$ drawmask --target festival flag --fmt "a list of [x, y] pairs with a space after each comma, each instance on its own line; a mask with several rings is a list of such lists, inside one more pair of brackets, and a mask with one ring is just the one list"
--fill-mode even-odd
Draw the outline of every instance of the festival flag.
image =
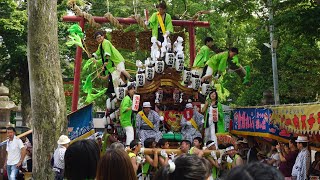
[[73, 112], [67, 116], [68, 122], [68, 135], [71, 140], [71, 143], [76, 141], [77, 140], [85, 139], [89, 137], [95, 133], [94, 127], [93, 124], [93, 117], [92, 115], [93, 105], [91, 104], [88, 105], [83, 107]]

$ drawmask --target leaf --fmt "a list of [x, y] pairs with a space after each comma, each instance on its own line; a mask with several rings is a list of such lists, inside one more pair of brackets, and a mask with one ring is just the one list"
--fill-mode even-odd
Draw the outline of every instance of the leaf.
[[68, 30], [68, 32], [72, 35], [73, 34], [78, 35], [82, 40], [84, 37], [84, 33], [82, 32], [82, 28], [77, 24], [73, 24]]
[[86, 94], [91, 94], [92, 92], [92, 73], [87, 76], [85, 81], [83, 81], [84, 85], [82, 87], [83, 92], [88, 93]]
[[72, 34], [67, 37], [69, 37], [69, 41], [66, 42], [66, 45], [70, 47], [74, 45], [76, 45], [82, 48], [83, 49], [84, 49], [80, 36], [75, 34]]
[[85, 103], [89, 103], [88, 104], [92, 102], [96, 99], [104, 94], [105, 94], [105, 93], [107, 90], [107, 88], [104, 89], [100, 91], [96, 94], [91, 94], [91, 93], [87, 95], [85, 102]]
[[87, 60], [83, 67], [83, 70], [87, 70], [89, 67], [93, 62], [93, 58], [92, 58], [88, 60]]

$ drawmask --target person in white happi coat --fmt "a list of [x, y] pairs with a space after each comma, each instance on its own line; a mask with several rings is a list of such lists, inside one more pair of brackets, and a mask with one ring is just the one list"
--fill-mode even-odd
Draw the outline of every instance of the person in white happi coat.
[[295, 180], [307, 180], [308, 178], [310, 165], [311, 163], [311, 158], [310, 153], [308, 147], [308, 137], [304, 136], [298, 136], [297, 141], [296, 139], [297, 145], [298, 150], [299, 148], [299, 153], [297, 157], [294, 165], [292, 169], [292, 179]]
[[182, 127], [181, 132], [182, 135], [184, 140], [188, 140], [193, 143], [193, 139], [197, 137], [202, 137], [201, 132], [201, 130], [203, 126], [204, 120], [204, 116], [197, 111], [193, 109], [193, 105], [191, 103], [187, 103], [189, 104], [186, 104], [186, 108], [184, 112], [183, 113], [182, 118], [180, 123], [181, 127]]
[[160, 121], [164, 120], [163, 119], [163, 117], [159, 115], [156, 111], [152, 110], [151, 111], [151, 106], [150, 102], [144, 102], [143, 105], [143, 110], [138, 112], [136, 116], [136, 132], [141, 142], [143, 142], [148, 138], [155, 138], [156, 143], [157, 142], [162, 138], [162, 134], [159, 130]]

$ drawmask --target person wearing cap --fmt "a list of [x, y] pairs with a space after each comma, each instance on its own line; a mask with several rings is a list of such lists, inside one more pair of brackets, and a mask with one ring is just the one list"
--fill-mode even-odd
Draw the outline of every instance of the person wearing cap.
[[[125, 69], [125, 65], [124, 63], [125, 61], [123, 57], [120, 53], [111, 43], [111, 42], [106, 39], [105, 39], [104, 35], [101, 31], [97, 31], [94, 35], [95, 40], [99, 43], [97, 51], [92, 55], [97, 59], [101, 59], [102, 61], [103, 69], [102, 73], [103, 73], [102, 79], [106, 79], [108, 74], [110, 73], [112, 77], [114, 87], [116, 88], [120, 85], [119, 82], [121, 75], [123, 75], [128, 79], [130, 79], [130, 75]], [[100, 74], [97, 75], [100, 76]], [[105, 72], [107, 71], [108, 73]]]
[[227, 157], [227, 161], [231, 166], [231, 168], [233, 168], [244, 164], [243, 160], [240, 155], [238, 155], [236, 150], [235, 149], [233, 145], [231, 145], [226, 148], [226, 154], [228, 155]]
[[143, 163], [143, 159], [139, 156], [137, 156], [141, 149], [142, 145], [140, 141], [138, 140], [133, 140], [132, 142], [131, 140], [130, 146], [131, 152], [128, 153], [129, 156], [135, 172], [137, 172], [139, 166]]
[[55, 173], [55, 180], [63, 180], [64, 176], [65, 163], [64, 160], [65, 153], [70, 142], [70, 139], [65, 135], [61, 135], [58, 140], [57, 142], [58, 146], [56, 150], [54, 151], [53, 158], [53, 170]]
[[294, 165], [292, 169], [292, 179], [297, 180], [307, 180], [308, 178], [310, 165], [311, 163], [310, 153], [308, 149], [308, 137], [304, 136], [298, 136], [297, 141], [296, 139], [297, 145], [298, 150], [299, 148], [299, 153], [297, 157]]
[[166, 9], [167, 9], [166, 3], [162, 1], [157, 6], [157, 8], [158, 12], [153, 13], [149, 20], [145, 22], [146, 25], [152, 28], [152, 36], [158, 38], [156, 39], [162, 43], [163, 41], [164, 43], [164, 38], [168, 37], [170, 33], [174, 32], [173, 31], [173, 29], [172, 20], [170, 14], [166, 13]]
[[204, 120], [204, 116], [200, 113], [197, 111], [193, 109], [193, 105], [191, 103], [187, 103], [186, 105], [186, 109], [183, 112], [182, 118], [180, 124], [182, 128], [181, 131], [181, 133], [183, 137], [183, 139], [188, 140], [191, 142], [197, 137], [202, 137], [201, 131], [203, 126]]
[[[215, 151], [214, 150], [217, 150], [215, 144], [215, 142], [210, 140], [208, 141], [207, 141], [206, 145], [206, 149], [208, 150], [212, 150], [214, 151], [211, 151], [210, 155], [204, 157], [211, 163], [212, 167], [212, 172], [211, 179], [216, 179], [218, 178], [220, 165]], [[220, 160], [221, 162], [221, 159]]]
[[117, 139], [114, 135], [114, 129], [112, 125], [110, 124], [109, 124], [105, 126], [105, 131], [102, 137], [102, 154], [105, 154], [106, 150], [108, 149], [106, 148], [109, 148], [111, 144], [118, 141]]
[[156, 111], [153, 110], [152, 111], [150, 102], [144, 102], [143, 105], [143, 110], [138, 112], [136, 116], [136, 132], [141, 142], [143, 142], [148, 138], [154, 138], [157, 143], [162, 137], [162, 133], [159, 131], [160, 121], [163, 120]]

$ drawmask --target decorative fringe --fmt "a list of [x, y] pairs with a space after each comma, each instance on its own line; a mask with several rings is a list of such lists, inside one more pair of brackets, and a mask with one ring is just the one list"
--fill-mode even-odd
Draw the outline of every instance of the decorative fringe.
[[76, 1], [74, 0], [69, 0], [67, 4], [70, 9], [74, 12], [76, 16], [84, 17], [92, 27], [100, 28], [101, 26], [100, 24], [95, 22], [93, 16], [91, 14], [84, 12], [76, 5]]
[[123, 27], [115, 17], [114, 19], [114, 16], [110, 13], [109, 12], [105, 14], [104, 17], [109, 20], [111, 24], [119, 29], [123, 29]]
[[138, 25], [142, 27], [146, 30], [149, 28], [145, 25], [144, 20], [144, 18], [139, 15], [141, 14], [136, 14], [138, 15], [132, 15], [128, 17], [131, 18], [132, 18], [136, 20]]

